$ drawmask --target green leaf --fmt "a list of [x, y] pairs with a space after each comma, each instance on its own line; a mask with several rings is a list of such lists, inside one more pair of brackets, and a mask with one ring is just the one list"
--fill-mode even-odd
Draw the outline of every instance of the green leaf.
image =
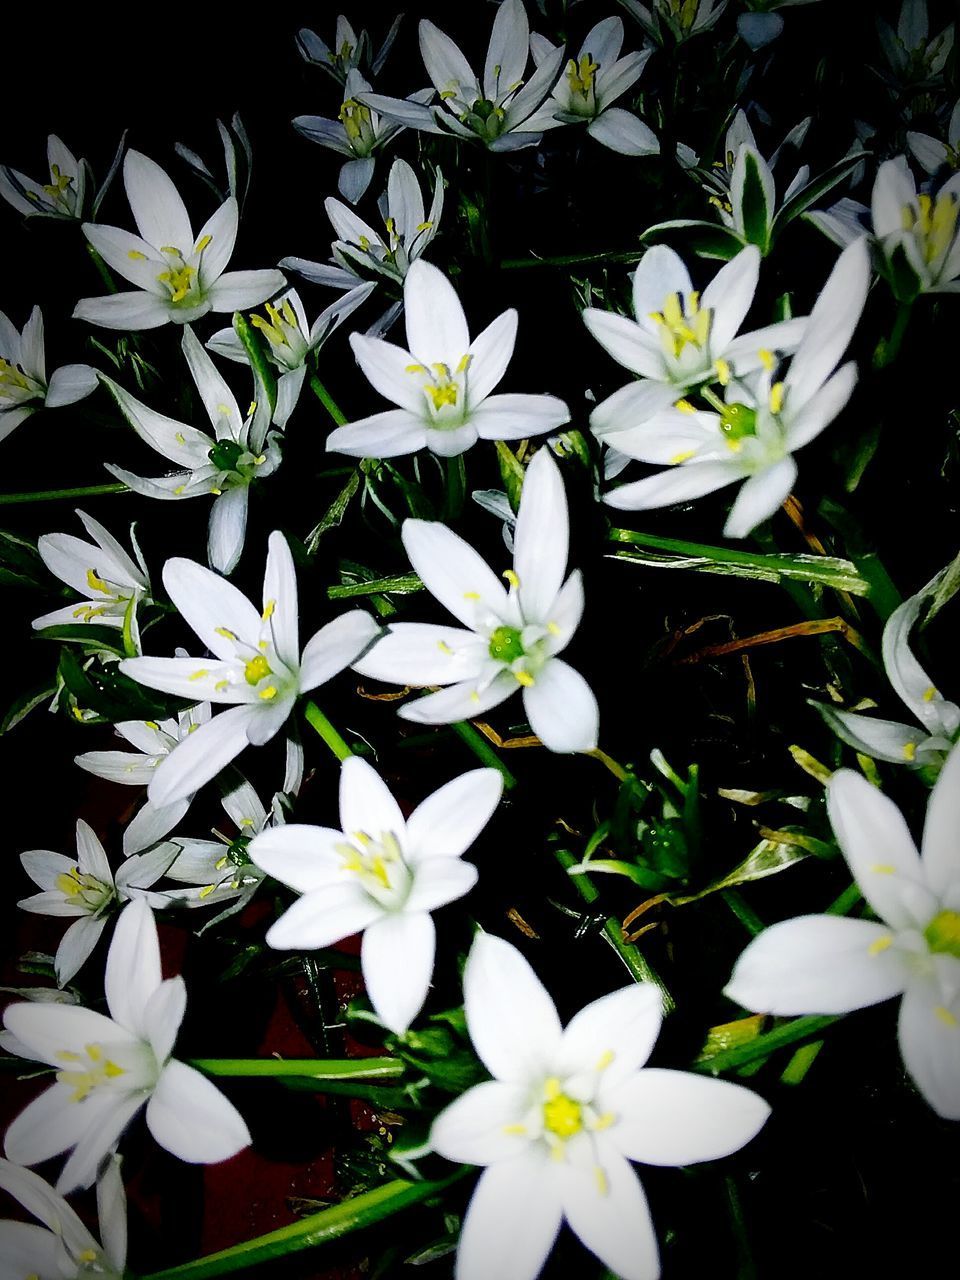
[[350, 502], [358, 490], [360, 482], [360, 473], [359, 469], [352, 473], [342, 489], [318, 523], [305, 538], [305, 546], [308, 555], [314, 555], [318, 549], [320, 538], [329, 530], [341, 524]]
[[41, 629], [34, 633], [37, 638], [79, 645], [88, 652], [94, 653], [106, 650], [121, 657], [130, 656], [125, 654], [120, 630], [91, 623], [78, 623], [74, 624], [60, 624]]
[[277, 381], [275, 372], [268, 358], [264, 341], [261, 336], [241, 312], [234, 312], [233, 317], [233, 328], [242, 343], [259, 387], [267, 397], [272, 415], [276, 407], [277, 399]]
[[743, 234], [748, 243], [755, 244], [765, 254], [769, 246], [770, 228], [772, 211], [769, 207], [758, 156], [749, 147], [744, 154], [744, 179], [740, 204], [740, 222], [743, 228]]
[[497, 457], [502, 480], [511, 508], [515, 513], [519, 511], [520, 498], [524, 481], [524, 468], [508, 445], [504, 441], [498, 440], [496, 444]]
[[842, 181], [860, 162], [867, 153], [859, 151], [837, 162], [799, 190], [781, 208], [774, 217], [770, 236], [775, 237], [788, 223], [797, 217]]
[[35, 709], [54, 696], [57, 689], [57, 684], [48, 682], [40, 687], [19, 695], [7, 709], [0, 721], [0, 736], [10, 731]]
[[327, 593], [328, 599], [342, 599], [381, 593], [411, 594], [424, 589], [424, 584], [416, 573], [384, 578], [373, 578], [366, 581], [329, 586]]
[[811, 851], [798, 843], [787, 843], [764, 838], [751, 851], [744, 860], [727, 875], [694, 894], [681, 896], [669, 895], [668, 900], [675, 906], [681, 906], [701, 899], [711, 894], [745, 883], [765, 878], [784, 870], [807, 857]]
[[641, 242], [662, 238], [662, 233], [677, 230], [688, 230], [694, 233], [689, 237], [691, 245], [699, 256], [711, 259], [730, 260], [748, 243], [732, 229], [703, 220], [691, 219], [675, 219], [658, 223], [644, 231], [640, 237]]
[[939, 580], [938, 584], [932, 594], [932, 599], [928, 609], [926, 617], [921, 624], [921, 630], [925, 628], [942, 608], [960, 589], [960, 553], [956, 558], [947, 566]]

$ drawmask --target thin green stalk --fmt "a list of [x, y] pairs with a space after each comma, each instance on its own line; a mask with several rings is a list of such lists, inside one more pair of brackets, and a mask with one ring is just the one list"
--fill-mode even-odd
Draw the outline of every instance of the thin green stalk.
[[390, 1217], [410, 1206], [431, 1199], [471, 1171], [467, 1168], [461, 1168], [447, 1178], [439, 1181], [412, 1182], [406, 1179], [396, 1179], [277, 1230], [205, 1257], [144, 1276], [141, 1280], [202, 1280], [244, 1269], [337, 1239]]
[[89, 255], [95, 266], [103, 282], [109, 293], [114, 294], [117, 292], [117, 286], [103, 258], [92, 244], [88, 243], [86, 247]]
[[111, 483], [100, 485], [7, 494], [0, 494], [0, 505], [25, 504], [35, 502], [73, 499], [129, 492], [128, 486], [122, 483]]
[[201, 1059], [191, 1060], [191, 1065], [211, 1076], [238, 1078], [276, 1078], [293, 1076], [306, 1079], [331, 1081], [395, 1079], [404, 1074], [405, 1066], [401, 1059], [383, 1056], [357, 1059]]
[[497, 770], [503, 777], [505, 789], [512, 790], [517, 784], [517, 780], [507, 767], [500, 759], [486, 738], [480, 733], [467, 721], [454, 722], [451, 726], [461, 739], [482, 763]]
[[872, 357], [875, 369], [884, 369], [893, 363], [897, 357], [912, 314], [913, 302], [900, 302], [889, 338], [880, 340]]
[[824, 1045], [824, 1040], [816, 1040], [803, 1045], [795, 1051], [781, 1077], [781, 1082], [790, 1085], [796, 1085], [802, 1082]]
[[[617, 953], [635, 981], [652, 983], [660, 989], [664, 1013], [669, 1012], [676, 1006], [672, 996], [660, 977], [635, 945], [625, 940], [620, 920], [614, 915], [604, 920], [603, 930], [605, 938]], [[587, 906], [594, 904], [600, 895], [586, 874], [578, 873], [568, 876]], [[578, 860], [568, 850], [557, 847], [552, 852], [565, 871], [578, 864]]]
[[738, 1068], [766, 1057], [783, 1047], [812, 1037], [821, 1030], [839, 1021], [838, 1015], [798, 1017], [743, 1044], [694, 1061], [693, 1069], [715, 1075]]
[[629, 779], [632, 775], [608, 754], [598, 747], [585, 753], [593, 758], [598, 760], [618, 781], [623, 782]]
[[310, 700], [305, 705], [304, 714], [307, 721], [318, 734], [338, 760], [342, 762], [354, 754], [350, 747], [314, 701]]
[[315, 373], [311, 373], [309, 381], [311, 389], [324, 406], [335, 423], [339, 426], [347, 424], [348, 420]]
[[826, 908], [826, 914], [847, 915], [862, 899], [862, 893], [855, 882], [842, 892], [833, 903]]
[[460, 454], [446, 459], [445, 473], [446, 479], [443, 508], [445, 521], [452, 521], [458, 518], [462, 512], [466, 493], [466, 477], [464, 457]]
[[643, 255], [643, 251], [616, 251], [614, 252], [598, 252], [587, 254], [574, 254], [557, 256], [504, 259], [500, 264], [503, 269], [523, 269], [541, 267], [561, 267], [585, 265], [598, 262], [625, 263], [638, 262]]
[[765, 924], [737, 889], [728, 889], [721, 892], [721, 897], [729, 909], [752, 936], [756, 936], [766, 928]]
[[756, 1280], [758, 1273], [750, 1240], [750, 1234], [743, 1210], [739, 1189], [736, 1179], [729, 1175], [724, 1178], [727, 1205], [737, 1252], [737, 1280]]

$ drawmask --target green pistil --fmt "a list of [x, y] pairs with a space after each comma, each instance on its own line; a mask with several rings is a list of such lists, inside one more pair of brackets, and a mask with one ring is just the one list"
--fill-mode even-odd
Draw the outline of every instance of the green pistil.
[[501, 626], [492, 633], [489, 643], [489, 653], [494, 660], [509, 664], [525, 654], [520, 631], [508, 626]]
[[241, 457], [247, 452], [245, 448], [237, 442], [229, 439], [224, 439], [216, 443], [209, 451], [208, 456], [210, 460], [218, 469], [228, 472], [235, 472], [238, 468]]
[[948, 954], [960, 959], [960, 912], [945, 910], [937, 914], [930, 922], [923, 932], [931, 953]]
[[756, 435], [756, 411], [748, 406], [741, 403], [735, 403], [725, 406], [721, 415], [720, 428], [728, 441], [739, 441], [746, 437]]

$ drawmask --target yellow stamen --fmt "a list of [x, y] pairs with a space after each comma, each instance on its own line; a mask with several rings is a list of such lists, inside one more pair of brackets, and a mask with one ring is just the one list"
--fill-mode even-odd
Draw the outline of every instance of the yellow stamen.
[[198, 254], [203, 252], [205, 249], [211, 242], [213, 237], [210, 234], [205, 235], [196, 243], [194, 252]]
[[688, 400], [681, 398], [672, 406], [679, 411], [688, 414], [692, 414], [696, 412], [695, 408]]
[[513, 673], [518, 683], [524, 687], [532, 687], [535, 683], [534, 677], [527, 671], [522, 670]]
[[104, 580], [98, 576], [94, 570], [91, 568], [87, 570], [86, 577], [88, 586], [92, 589], [110, 595], [110, 589]]
[[517, 575], [513, 569], [509, 569], [504, 571], [502, 575], [514, 590], [520, 590], [520, 582]]
[[916, 755], [917, 745], [915, 742], [908, 742], [903, 747], [902, 752], [904, 759], [909, 762], [913, 761]]
[[875, 873], [885, 875], [894, 875], [897, 869], [891, 864], [879, 864], [873, 864], [870, 869]]
[[770, 393], [770, 408], [773, 413], [778, 414], [782, 411], [784, 401], [785, 387], [783, 382], [776, 382], [771, 386]]
[[758, 355], [762, 365], [767, 371], [772, 371], [776, 363], [774, 355], [769, 349], [764, 348], [759, 350]]
[[670, 464], [680, 464], [686, 461], [695, 455], [696, 451], [695, 449], [684, 451], [673, 456], [670, 460]]
[[946, 1026], [950, 1028], [955, 1028], [959, 1025], [957, 1017], [945, 1006], [940, 1005], [935, 1007], [934, 1012], [937, 1018]]
[[262, 621], [266, 622], [273, 616], [276, 606], [276, 601], [272, 599], [266, 602], [262, 614]]
[[209, 670], [201, 668], [191, 673], [188, 679], [192, 682], [208, 677], [210, 674]]
[[277, 694], [277, 688], [274, 686], [268, 686], [260, 691], [258, 696], [264, 700], [272, 700]]
[[874, 940], [868, 947], [868, 955], [875, 956], [882, 953], [892, 945], [893, 941], [892, 935], [884, 935]]
[[715, 362], [718, 380], [722, 386], [728, 386], [731, 376], [731, 369], [729, 363], [724, 359], [718, 358]]
[[138, 250], [132, 249], [128, 251], [128, 258], [132, 260], [146, 260], [147, 255]]

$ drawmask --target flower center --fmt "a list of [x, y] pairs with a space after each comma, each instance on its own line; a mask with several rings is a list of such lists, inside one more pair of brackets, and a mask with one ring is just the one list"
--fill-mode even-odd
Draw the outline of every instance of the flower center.
[[649, 313], [649, 317], [658, 327], [665, 353], [677, 359], [689, 344], [699, 352], [704, 350], [708, 342], [712, 319], [712, 308], [700, 308], [698, 292], [689, 293], [685, 300], [679, 292], [667, 294], [661, 311]]
[[119, 1066], [107, 1057], [101, 1045], [94, 1043], [85, 1046], [84, 1054], [66, 1050], [57, 1054], [58, 1058], [69, 1066], [57, 1072], [57, 1080], [73, 1087], [74, 1091], [70, 1098], [71, 1102], [81, 1102], [95, 1089], [107, 1084], [125, 1073], [126, 1069]]
[[105, 884], [92, 875], [80, 873], [79, 867], [73, 866], [69, 872], [60, 874], [55, 881], [56, 887], [64, 896], [66, 900], [76, 905], [81, 905], [94, 913], [113, 897], [112, 887]]
[[209, 459], [218, 469], [227, 472], [237, 472], [241, 457], [248, 451], [239, 443], [231, 439], [221, 439], [208, 452]]
[[741, 441], [746, 438], [755, 436], [757, 415], [755, 410], [742, 403], [733, 403], [725, 406], [720, 418], [720, 429], [724, 436], [729, 447], [734, 451], [739, 450]]
[[462, 356], [452, 374], [448, 364], [440, 362], [429, 365], [415, 363], [406, 367], [406, 373], [425, 375], [422, 387], [432, 419], [431, 425], [438, 429], [451, 429], [462, 425], [467, 407], [466, 375], [472, 360], [472, 355], [468, 353]]
[[960, 912], [949, 910], [943, 910], [932, 919], [923, 932], [931, 952], [938, 954], [948, 954], [960, 959]]
[[245, 663], [244, 674], [247, 683], [255, 687], [261, 680], [273, 673], [266, 657], [262, 654], [257, 654]]
[[296, 314], [290, 302], [289, 298], [285, 298], [279, 308], [269, 302], [265, 304], [267, 319], [255, 313], [250, 315], [250, 323], [262, 333], [271, 346], [271, 353], [278, 362], [292, 368], [301, 361], [306, 350], [306, 346]]
[[336, 845], [335, 850], [342, 857], [344, 870], [357, 876], [367, 893], [381, 905], [388, 908], [399, 908], [406, 899], [412, 883], [412, 876], [404, 858], [399, 839], [391, 832], [381, 832], [377, 840], [364, 830], [353, 833], [351, 840]]
[[689, 32], [695, 24], [699, 9], [699, 0], [667, 0], [667, 9], [670, 15], [676, 19], [684, 32]]
[[583, 53], [578, 60], [572, 59], [567, 64], [566, 75], [571, 96], [570, 108], [574, 111], [592, 115], [596, 108], [595, 85], [595, 74], [599, 68], [599, 64], [593, 61], [590, 53]]
[[507, 626], [502, 626], [494, 630], [490, 637], [489, 644], [489, 654], [495, 660], [508, 664], [525, 655], [520, 630]]
[[376, 140], [369, 108], [353, 99], [348, 99], [343, 102], [339, 114], [339, 118], [343, 126], [348, 141], [356, 154], [361, 157], [367, 156]]
[[564, 1142], [584, 1129], [582, 1104], [563, 1093], [560, 1081], [553, 1076], [545, 1082], [542, 1108], [544, 1129]]
[[167, 287], [170, 295], [170, 301], [175, 304], [179, 303], [187, 299], [194, 287], [194, 278], [197, 274], [196, 268], [186, 263], [180, 250], [173, 247], [164, 247], [163, 252], [179, 257], [179, 263], [175, 262], [170, 265], [168, 270], [159, 274], [156, 279]]
[[960, 209], [960, 198], [950, 193], [941, 193], [934, 202], [928, 194], [918, 194], [916, 208], [911, 203], [902, 208], [902, 221], [904, 230], [912, 232], [925, 262], [929, 264], [945, 254], [954, 238]]
[[40, 388], [16, 365], [0, 356], [0, 400], [5, 399], [20, 401], [40, 393]]

